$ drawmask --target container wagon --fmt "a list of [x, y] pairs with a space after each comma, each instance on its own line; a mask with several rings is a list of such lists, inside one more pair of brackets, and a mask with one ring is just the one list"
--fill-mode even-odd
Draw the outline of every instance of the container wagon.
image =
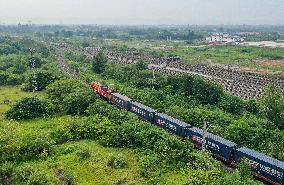
[[136, 102], [131, 102], [130, 105], [130, 111], [141, 117], [143, 119], [150, 122], [153, 122], [154, 117], [156, 113], [157, 112], [153, 109], [140, 103]]
[[131, 99], [126, 96], [122, 95], [118, 93], [112, 93], [111, 100], [110, 98], [111, 103], [117, 106], [127, 110], [130, 110], [130, 105]]
[[182, 137], [186, 137], [188, 129], [192, 126], [184, 122], [174, 118], [165, 114], [159, 113], [158, 112], [155, 116], [154, 123], [156, 125], [167, 130], [168, 131], [178, 136]]
[[[232, 142], [221, 137], [208, 132], [207, 131], [205, 145], [205, 149], [210, 152], [218, 158], [225, 162], [230, 163], [233, 161], [234, 157], [235, 150], [237, 146], [236, 143]], [[195, 127], [193, 127], [189, 129], [188, 133], [188, 137], [194, 144], [197, 148], [201, 148], [203, 143], [203, 130]]]
[[284, 185], [284, 162], [278, 160], [265, 155], [245, 147], [243, 147], [236, 150], [235, 159], [236, 162], [239, 163], [241, 162], [243, 158], [247, 158], [250, 166], [254, 175], [260, 178], [273, 184], [277, 184]]

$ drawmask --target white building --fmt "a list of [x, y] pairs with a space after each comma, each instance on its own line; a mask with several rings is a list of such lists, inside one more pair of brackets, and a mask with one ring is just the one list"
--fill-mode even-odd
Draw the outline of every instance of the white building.
[[210, 43], [217, 43], [215, 42], [222, 43], [228, 43], [243, 42], [244, 40], [244, 39], [238, 36], [232, 36], [228, 34], [215, 34], [211, 35], [207, 37], [206, 36], [206, 41]]

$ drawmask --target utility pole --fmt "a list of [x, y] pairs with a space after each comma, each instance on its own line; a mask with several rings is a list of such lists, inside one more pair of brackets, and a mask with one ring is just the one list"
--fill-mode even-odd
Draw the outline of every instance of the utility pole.
[[155, 77], [154, 68], [152, 66], [152, 76], [153, 74], [152, 83], [152, 92], [154, 89], [154, 81]]
[[35, 95], [35, 93], [37, 90], [36, 73], [35, 75], [36, 64], [34, 59], [33, 58], [33, 54], [34, 54], [36, 50], [33, 48], [29, 48], [29, 51], [31, 55], [31, 58], [30, 63], [33, 77], [32, 78], [32, 85], [33, 95]]
[[203, 139], [202, 146], [202, 150], [205, 151], [206, 142], [207, 132], [208, 126], [208, 122], [206, 121], [204, 121], [203, 130]]

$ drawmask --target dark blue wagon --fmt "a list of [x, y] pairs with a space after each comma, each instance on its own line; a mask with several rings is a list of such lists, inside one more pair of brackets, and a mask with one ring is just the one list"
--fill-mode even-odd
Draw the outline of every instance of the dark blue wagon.
[[165, 114], [159, 113], [157, 113], [155, 117], [154, 124], [160, 127], [165, 129], [174, 134], [181, 137], [186, 137], [188, 128], [189, 129], [192, 126], [188, 124], [172, 117]]
[[154, 117], [156, 112], [155, 110], [149, 107], [137, 102], [131, 102], [130, 105], [130, 111], [134, 113], [143, 119], [150, 122], [153, 122]]
[[125, 109], [128, 110], [130, 109], [130, 103], [131, 99], [126, 96], [122, 95], [118, 93], [112, 93], [111, 100], [110, 99], [111, 103], [112, 103], [117, 106]]
[[[231, 162], [233, 159], [236, 147], [237, 147], [236, 143], [232, 142], [221, 137], [208, 132], [207, 131], [206, 136], [205, 149], [213, 154], [217, 157], [226, 162]], [[188, 137], [194, 144], [197, 148], [201, 148], [203, 143], [203, 130], [195, 127], [193, 127], [189, 129], [188, 133]]]
[[250, 166], [254, 174], [254, 175], [267, 181], [273, 181], [270, 183], [277, 183], [283, 185], [284, 185], [284, 162], [278, 160], [261, 153], [255, 151], [247, 148], [243, 147], [236, 150], [235, 159], [236, 162], [241, 162], [243, 158], [247, 158]]

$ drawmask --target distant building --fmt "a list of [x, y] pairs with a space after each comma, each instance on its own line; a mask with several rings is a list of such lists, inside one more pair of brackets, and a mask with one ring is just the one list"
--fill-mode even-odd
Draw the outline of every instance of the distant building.
[[240, 32], [236, 33], [236, 35], [243, 36], [253, 36], [260, 35], [260, 33], [258, 32]]
[[232, 43], [243, 42], [244, 40], [245, 39], [239, 36], [232, 36], [228, 34], [224, 34], [218, 33], [217, 34], [213, 34], [208, 36], [207, 38], [206, 36], [206, 41], [210, 43]]

